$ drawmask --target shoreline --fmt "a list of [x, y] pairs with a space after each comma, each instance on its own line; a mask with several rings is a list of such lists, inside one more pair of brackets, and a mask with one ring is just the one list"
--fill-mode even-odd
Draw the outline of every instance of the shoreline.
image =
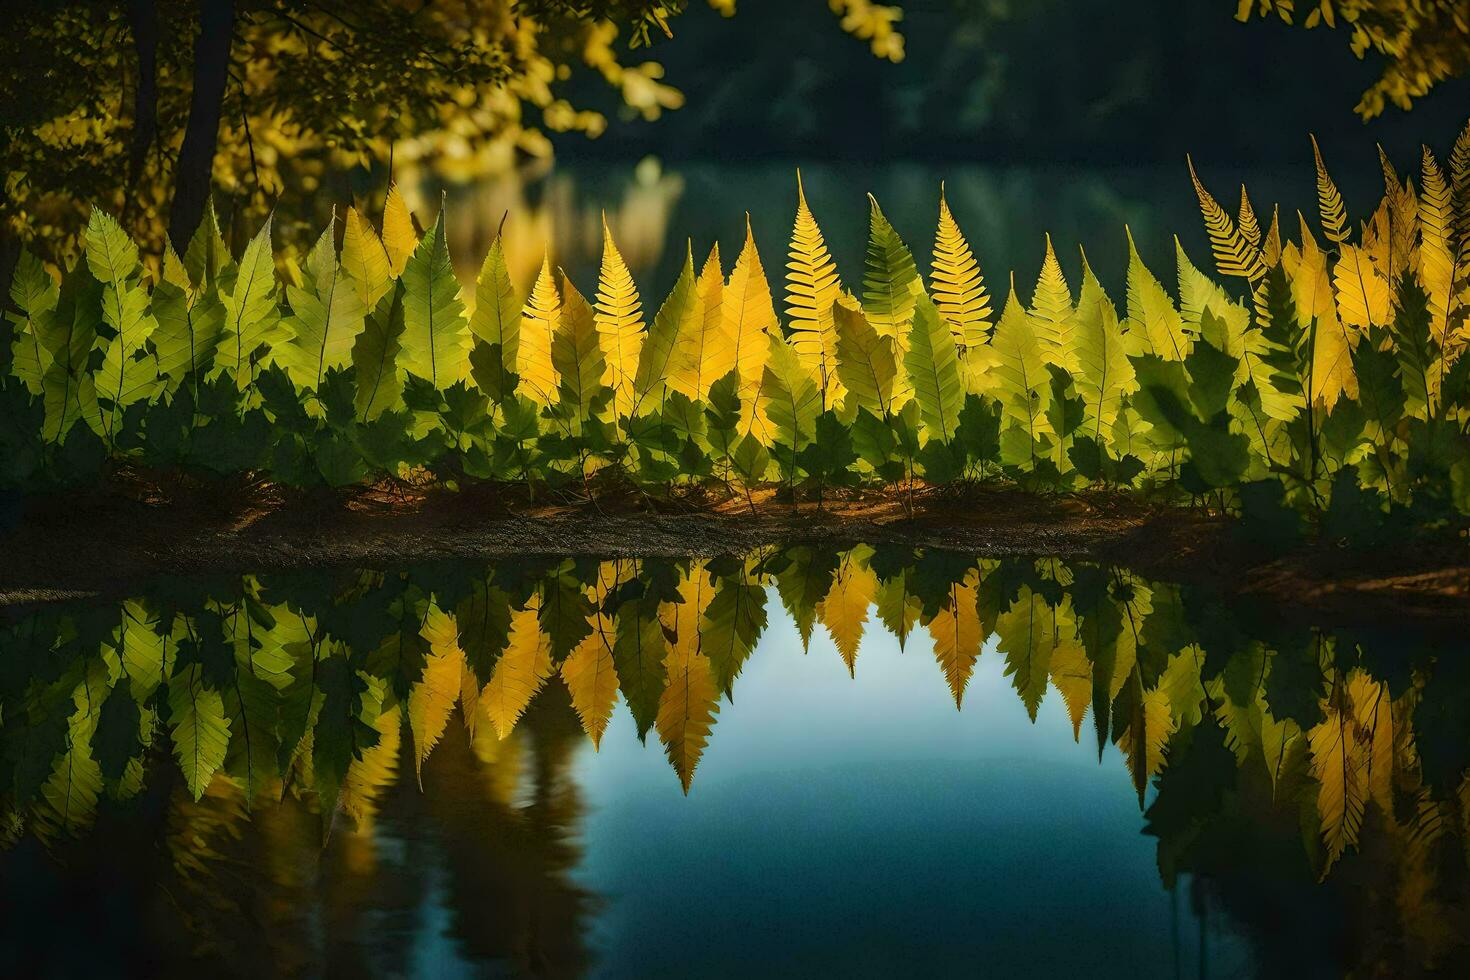
[[1244, 601], [1278, 607], [1287, 616], [1327, 615], [1372, 623], [1389, 614], [1430, 624], [1470, 624], [1470, 547], [1450, 536], [1411, 541], [1404, 548], [1366, 553], [1315, 544], [1277, 556], [1263, 555], [1240, 543], [1229, 520], [1101, 491], [1042, 497], [1015, 490], [977, 489], [963, 496], [919, 494], [910, 515], [892, 495], [792, 505], [767, 491], [753, 499], [650, 501], [630, 499], [536, 503], [507, 488], [477, 487], [457, 492], [364, 487], [338, 496], [285, 495], [270, 485], [236, 489], [213, 486], [165, 496], [157, 486], [24, 500], [19, 521], [0, 532], [0, 606], [129, 594], [157, 578], [472, 560], [521, 555], [678, 558], [740, 553], [764, 546], [886, 544], [956, 551], [988, 557], [1049, 557], [1123, 565], [1145, 577], [1217, 588]]

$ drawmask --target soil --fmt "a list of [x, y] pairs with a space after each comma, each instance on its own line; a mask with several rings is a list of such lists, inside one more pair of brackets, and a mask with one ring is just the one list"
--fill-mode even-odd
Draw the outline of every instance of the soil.
[[628, 493], [587, 500], [529, 500], [520, 488], [481, 486], [458, 492], [379, 486], [332, 494], [289, 493], [268, 485], [221, 485], [123, 474], [97, 490], [23, 500], [0, 537], [0, 606], [95, 595], [114, 596], [138, 591], [151, 577], [380, 565], [531, 554], [579, 556], [709, 557], [774, 544], [896, 543], [989, 556], [1044, 556], [1118, 563], [1151, 578], [1202, 583], [1249, 603], [1263, 603], [1288, 615], [1383, 625], [1385, 615], [1453, 626], [1470, 622], [1470, 547], [1462, 537], [1418, 540], [1367, 554], [1319, 545], [1269, 557], [1246, 546], [1229, 521], [1183, 508], [1151, 506], [1132, 497], [1096, 492], [1046, 497], [995, 488], [964, 493], [917, 493], [909, 503], [888, 494], [793, 504], [769, 492], [722, 501], [698, 494], [658, 501]]

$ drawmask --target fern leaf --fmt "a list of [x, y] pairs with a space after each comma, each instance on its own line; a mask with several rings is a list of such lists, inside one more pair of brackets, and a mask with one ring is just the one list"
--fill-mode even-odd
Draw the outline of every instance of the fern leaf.
[[349, 207], [344, 225], [341, 265], [351, 280], [364, 306], [369, 309], [374, 306], [391, 285], [390, 270], [387, 252], [368, 219], [354, 208]]
[[1425, 146], [1423, 150], [1421, 183], [1422, 191], [1418, 201], [1420, 234], [1418, 270], [1419, 279], [1428, 297], [1431, 314], [1431, 328], [1442, 348], [1446, 345], [1450, 311], [1453, 304], [1456, 254], [1453, 202], [1450, 185], [1429, 148]]
[[875, 197], [869, 193], [870, 211], [869, 232], [864, 279], [863, 310], [869, 322], [879, 334], [890, 337], [902, 346], [914, 314], [915, 292], [921, 287], [915, 264], [909, 249], [883, 214]]
[[459, 284], [453, 272], [441, 208], [433, 227], [406, 261], [401, 276], [404, 287], [404, 313], [405, 329], [402, 341], [402, 367], [411, 373], [430, 382], [436, 388], [447, 388], [465, 376], [467, 366], [468, 338]]
[[685, 795], [689, 792], [695, 770], [706, 745], [718, 708], [719, 693], [713, 679], [708, 657], [682, 645], [673, 647], [665, 662], [667, 683], [660, 697], [655, 726], [670, 762], [678, 775]]
[[998, 650], [1006, 656], [1006, 674], [1012, 678], [1012, 684], [1034, 722], [1041, 702], [1047, 689], [1056, 634], [1056, 612], [1042, 596], [1023, 586], [1007, 610], [997, 617], [995, 629], [998, 639]]
[[329, 224], [310, 253], [308, 264], [311, 274], [302, 287], [287, 285], [286, 292], [291, 314], [288, 324], [291, 336], [281, 353], [281, 359], [296, 386], [315, 390], [328, 369], [345, 367], [350, 363], [352, 347], [366, 312], [360, 295], [338, 263], [334, 248], [333, 227]]
[[971, 569], [962, 582], [951, 584], [940, 608], [926, 625], [932, 639], [935, 657], [943, 672], [957, 709], [961, 708], [965, 690], [980, 655], [984, 639], [978, 609], [979, 570]]
[[849, 402], [870, 411], [879, 418], [886, 418], [893, 405], [894, 389], [898, 371], [893, 339], [879, 334], [871, 325], [861, 309], [843, 299], [834, 306], [834, 320], [837, 334], [838, 372]]
[[1327, 171], [1316, 138], [1312, 135], [1311, 140], [1313, 149], [1320, 217], [1324, 233], [1333, 244], [1340, 246], [1347, 242], [1349, 235], [1348, 219], [1342, 197], [1335, 184]]
[[1190, 159], [1188, 165], [1192, 182], [1197, 195], [1219, 274], [1244, 278], [1253, 283], [1264, 277], [1266, 270], [1258, 249], [1247, 240], [1224, 210], [1205, 188], [1200, 180]]
[[231, 265], [232, 257], [220, 231], [212, 195], [206, 201], [205, 212], [198, 227], [194, 230], [182, 260], [192, 291], [217, 286], [222, 272]]
[[479, 703], [501, 740], [508, 738], [520, 717], [553, 669], [549, 652], [549, 641], [540, 628], [538, 617], [539, 606], [534, 602], [525, 609], [512, 611], [508, 646], [496, 663], [490, 680], [481, 691]]
[[1111, 432], [1126, 397], [1138, 388], [1134, 370], [1126, 352], [1123, 332], [1112, 304], [1103, 297], [1078, 312], [1078, 328], [1076, 332], [1078, 372], [1073, 376], [1078, 395], [1083, 401], [1084, 430], [1091, 432], [1098, 444], [1103, 445]]
[[562, 299], [562, 306], [552, 347], [552, 361], [559, 380], [561, 405], [582, 428], [593, 418], [603, 392], [604, 362], [592, 308], [564, 273], [559, 273]]
[[1050, 376], [1046, 366], [1048, 362], [1045, 351], [1031, 317], [1024, 311], [1016, 297], [1013, 287], [1001, 316], [992, 344], [998, 359], [993, 371], [997, 381], [996, 394], [1001, 404], [1004, 418], [1024, 431], [1034, 441], [1051, 431], [1045, 416], [1050, 399]]
[[251, 384], [253, 359], [259, 349], [271, 340], [278, 317], [275, 299], [276, 278], [270, 242], [272, 221], [268, 218], [264, 225], [248, 245], [241, 259], [233, 289], [224, 298], [226, 313], [222, 341], [225, 359], [224, 367], [232, 373], [240, 390], [245, 390]]
[[622, 256], [616, 246], [604, 215], [603, 220], [603, 253], [595, 306], [597, 327], [602, 340], [606, 372], [605, 383], [614, 390], [614, 408], [618, 418], [632, 415], [635, 399], [635, 381], [646, 330], [637, 288]]
[[1127, 231], [1129, 254], [1126, 289], [1129, 327], [1130, 332], [1137, 332], [1146, 340], [1147, 348], [1153, 354], [1167, 360], [1182, 361], [1190, 352], [1192, 340], [1185, 331], [1183, 322], [1171, 298], [1141, 259], [1130, 231]]
[[548, 251], [544, 258], [541, 269], [523, 310], [517, 350], [517, 373], [520, 379], [520, 392], [542, 407], [554, 402], [559, 378], [551, 357], [552, 343], [561, 311], [561, 299], [554, 280]]
[[633, 388], [632, 414], [647, 412], [661, 400], [676, 359], [680, 336], [691, 331], [700, 317], [698, 287], [694, 272], [692, 251], [686, 250], [685, 262], [675, 286], [658, 311], [640, 352]]
[[1033, 295], [1030, 313], [1034, 322], [1034, 327], [1045, 351], [1048, 362], [1069, 371], [1075, 370], [1075, 352], [1073, 344], [1073, 334], [1075, 327], [1074, 308], [1070, 291], [1048, 233], [1045, 240], [1046, 250], [1040, 274]]
[[813, 440], [817, 416], [821, 413], [821, 392], [793, 345], [773, 334], [769, 341], [769, 351], [760, 396], [763, 408], [775, 431], [776, 441], [790, 449], [793, 455]]
[[817, 620], [825, 626], [849, 671], [849, 676], [855, 676], [855, 661], [868, 617], [868, 610], [876, 595], [878, 582], [866, 559], [872, 552], [865, 546], [860, 546], [846, 553], [843, 557], [828, 594], [816, 605]]
[[390, 275], [394, 278], [400, 278], [409, 259], [420, 243], [413, 216], [395, 183], [388, 191], [384, 209], [382, 242], [387, 259]]
[[927, 294], [921, 293], [917, 299], [904, 365], [920, 410], [922, 419], [932, 438], [937, 438], [947, 444], [953, 439], [965, 397], [965, 387], [960, 375], [958, 358], [952, 333]]
[[394, 283], [390, 291], [381, 298], [376, 307], [365, 319], [363, 329], [354, 342], [352, 357], [357, 383], [355, 406], [361, 420], [370, 422], [399, 404], [403, 387], [403, 379], [397, 367], [397, 357], [404, 328], [403, 291], [401, 284]]
[[1246, 188], [1243, 183], [1241, 187], [1240, 204], [1238, 215], [1238, 227], [1242, 235], [1249, 244], [1256, 249], [1260, 249], [1262, 244], [1262, 235], [1260, 226], [1247, 193]]
[[696, 283], [697, 313], [688, 322], [677, 342], [673, 369], [669, 376], [670, 387], [685, 394], [693, 401], [707, 400], [710, 385], [735, 367], [735, 348], [731, 338], [726, 334], [722, 308], [724, 281], [717, 244], [706, 259]]
[[561, 675], [583, 728], [597, 750], [608, 723], [617, 698], [619, 683], [613, 656], [613, 639], [612, 624], [608, 623], [606, 628], [598, 628], [581, 641], [577, 647], [564, 661], [561, 668]]
[[1388, 325], [1391, 315], [1391, 296], [1389, 282], [1384, 272], [1367, 251], [1357, 246], [1340, 245], [1340, 258], [1333, 268], [1333, 282], [1336, 292], [1339, 315], [1344, 324], [1365, 329], [1372, 325]]
[[721, 307], [726, 332], [735, 348], [735, 362], [744, 386], [757, 384], [762, 374], [768, 345], [767, 335], [779, 328], [769, 287], [754, 240], [748, 213], [745, 242], [724, 291]]
[[487, 253], [476, 281], [475, 304], [469, 322], [469, 331], [481, 343], [500, 346], [499, 373], [492, 387], [497, 391], [505, 391], [505, 373], [514, 373], [517, 366], [522, 304], [510, 275], [502, 238], [497, 236]]
[[1465, 126], [1456, 138], [1449, 160], [1449, 179], [1454, 207], [1454, 218], [1455, 240], [1461, 256], [1470, 254], [1470, 120]]
[[1325, 719], [1309, 731], [1312, 770], [1318, 784], [1317, 808], [1322, 824], [1322, 836], [1327, 852], [1323, 875], [1327, 873], [1346, 849], [1356, 844], [1362, 827], [1368, 793], [1363, 755], [1353, 733], [1351, 716], [1336, 705], [1328, 705]]
[[929, 286], [935, 305], [954, 333], [956, 343], [965, 348], [980, 346], [986, 343], [993, 328], [991, 299], [986, 291], [979, 265], [948, 205], [941, 185], [939, 221], [936, 232]]
[[835, 264], [831, 258], [819, 227], [807, 204], [801, 179], [798, 171], [798, 205], [789, 253], [787, 284], [788, 337], [801, 362], [817, 381], [824, 405], [840, 403], [840, 385], [836, 376], [836, 335], [832, 309], [842, 291]]
[[378, 736], [375, 744], [366, 748], [349, 764], [339, 799], [344, 813], [353, 819], [360, 833], [369, 831], [378, 807], [378, 799], [396, 780], [402, 733], [402, 708], [395, 705], [379, 713], [373, 724]]
[[179, 671], [169, 682], [170, 728], [174, 753], [193, 799], [198, 801], [224, 762], [230, 740], [230, 728], [220, 693], [205, 685], [202, 678], [203, 668], [196, 664]]
[[454, 619], [435, 605], [431, 605], [420, 634], [430, 647], [422, 677], [410, 690], [407, 707], [410, 727], [415, 743], [415, 770], [422, 788], [422, 765], [442, 737], [460, 692], [461, 677], [465, 667], [465, 658], [459, 642], [459, 631]]
[[139, 266], [138, 248], [115, 219], [99, 208], [93, 207], [90, 213], [84, 236], [87, 263], [94, 276], [104, 284], [120, 285], [133, 277]]

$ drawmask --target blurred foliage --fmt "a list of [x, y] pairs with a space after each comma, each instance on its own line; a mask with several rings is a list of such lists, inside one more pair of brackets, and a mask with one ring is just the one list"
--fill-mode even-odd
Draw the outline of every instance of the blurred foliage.
[[[605, 113], [573, 105], [564, 92], [578, 75], [614, 93], [623, 115], [650, 121], [683, 104], [683, 95], [664, 82], [662, 65], [635, 56], [655, 38], [671, 36], [670, 20], [684, 11], [685, 0], [446, 0], [432, 4], [399, 0], [235, 0], [212, 181], [234, 210], [258, 221], [273, 206], [293, 216], [310, 212], [304, 203], [331, 181], [339, 197], [363, 190], [365, 168], [387, 168], [401, 177], [423, 167], [451, 180], [502, 172], [551, 155], [550, 132], [599, 136], [609, 124]], [[89, 200], [113, 210], [151, 253], [160, 252], [195, 88], [196, 34], [210, 0], [137, 0], [123, 5], [41, 0], [13, 20], [0, 43], [0, 223], [22, 241], [67, 242], [80, 230]], [[868, 41], [874, 53], [895, 61], [903, 57], [896, 10], [859, 0], [828, 0], [844, 30]], [[734, 0], [710, 0], [727, 17], [735, 12]]]
[[[1410, 109], [1414, 99], [1426, 95], [1436, 84], [1470, 71], [1470, 6], [1459, 0], [1308, 0], [1303, 24], [1309, 29], [1322, 25], [1335, 29], [1340, 21], [1349, 32], [1352, 51], [1361, 60], [1370, 50], [1387, 61], [1380, 78], [1364, 93], [1356, 111], [1366, 119], [1379, 115], [1390, 101], [1402, 109]], [[1238, 0], [1237, 19], [1244, 21], [1273, 13], [1288, 24], [1296, 22], [1296, 0]]]

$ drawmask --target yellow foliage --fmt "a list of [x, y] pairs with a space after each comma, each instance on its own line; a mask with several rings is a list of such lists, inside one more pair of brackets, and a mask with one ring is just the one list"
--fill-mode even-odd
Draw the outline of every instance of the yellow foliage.
[[802, 182], [798, 171], [798, 205], [790, 246], [787, 281], [788, 337], [801, 362], [821, 388], [825, 406], [840, 403], [841, 391], [836, 368], [836, 335], [832, 309], [842, 291], [835, 264], [829, 254], [820, 229], [807, 203]]

